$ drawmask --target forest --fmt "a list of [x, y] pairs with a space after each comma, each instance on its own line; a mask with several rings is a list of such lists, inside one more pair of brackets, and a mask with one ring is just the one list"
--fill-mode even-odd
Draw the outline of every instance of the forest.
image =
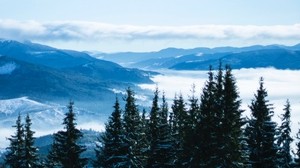
[[[209, 67], [208, 77], [200, 94], [195, 93], [195, 86], [192, 87], [192, 93], [186, 101], [181, 94], [177, 94], [169, 106], [164, 94], [157, 86], [154, 94], [150, 111], [142, 110], [136, 102], [134, 89], [128, 88], [124, 99], [125, 107], [120, 107], [120, 99], [116, 97], [112, 112], [105, 126], [105, 131], [98, 137], [95, 150], [96, 159], [86, 158], [81, 155], [87, 148], [78, 144], [78, 140], [84, 135], [76, 126], [76, 114], [73, 108], [75, 103], [70, 101], [63, 123], [64, 129], [54, 134], [54, 140], [46, 159], [41, 159], [38, 154], [38, 148], [34, 146], [34, 133], [31, 129], [32, 122], [28, 113], [23, 125], [20, 114], [14, 126], [15, 134], [8, 138], [10, 144], [6, 150], [4, 167], [18, 168], [41, 167], [57, 168], [55, 167], [72, 168], [90, 167], [101, 168], [142, 168], [183, 167], [187, 168], [204, 167], [236, 168], [243, 167], [255, 168], [300, 167], [300, 129], [295, 138], [291, 134], [291, 106], [288, 99], [282, 112], [280, 124], [273, 121], [273, 105], [269, 102], [267, 90], [264, 86], [264, 80], [262, 76], [259, 80], [258, 87], [249, 106], [251, 116], [245, 116], [241, 107], [241, 102], [235, 78], [229, 65], [223, 67], [221, 63], [216, 71]], [[291, 145], [292, 141], [296, 141], [296, 149], [292, 149]]]

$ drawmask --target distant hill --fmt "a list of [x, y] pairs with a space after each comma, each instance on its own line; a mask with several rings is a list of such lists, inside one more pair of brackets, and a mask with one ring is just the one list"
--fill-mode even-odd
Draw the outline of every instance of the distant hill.
[[[300, 51], [300, 44], [294, 46], [272, 45], [265, 46], [259, 45], [238, 48], [238, 47], [197, 48], [191, 49], [183, 49], [169, 48], [157, 52], [139, 53], [119, 53], [107, 54], [101, 53], [94, 55], [94, 56], [113, 61], [130, 67], [155, 70], [156, 69], [165, 69], [188, 70], [200, 70], [207, 69], [210, 64], [214, 64], [221, 59], [225, 62], [231, 64], [233, 68], [245, 68], [268, 67], [270, 66], [281, 69], [300, 69], [300, 68], [292, 62], [298, 62], [297, 51]], [[282, 58], [281, 65], [276, 64]]]
[[233, 69], [250, 68], [261, 68], [272, 67], [278, 69], [290, 69], [295, 70], [300, 69], [300, 50], [292, 51], [294, 50], [280, 49], [266, 49], [262, 50], [258, 50], [238, 53], [231, 53], [223, 56], [216, 59], [209, 59], [201, 61], [202, 60], [188, 61], [182, 62], [169, 67], [170, 69], [183, 70], [204, 70], [208, 69], [208, 65], [212, 65], [214, 67], [218, 67], [219, 62], [221, 59], [223, 64], [229, 64]]
[[41, 100], [67, 99], [84, 100], [95, 99], [95, 97], [113, 97], [115, 93], [114, 94], [111, 90], [119, 87], [123, 89], [138, 83], [151, 83], [150, 77], [151, 72], [143, 71], [136, 69], [125, 68], [113, 62], [97, 59], [88, 55], [86, 53], [68, 50], [62, 50], [39, 44], [28, 42], [23, 43], [10, 40], [0, 40], [0, 98], [5, 99], [26, 96], [34, 99]]

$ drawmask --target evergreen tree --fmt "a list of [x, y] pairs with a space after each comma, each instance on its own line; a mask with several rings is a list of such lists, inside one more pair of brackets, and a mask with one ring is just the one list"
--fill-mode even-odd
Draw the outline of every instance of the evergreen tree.
[[279, 135], [277, 143], [278, 143], [279, 149], [278, 156], [279, 154], [279, 163], [281, 167], [283, 167], [287, 168], [291, 167], [292, 158], [290, 152], [291, 152], [291, 148], [290, 146], [293, 140], [294, 139], [290, 136], [291, 130], [291, 122], [290, 118], [291, 116], [290, 103], [288, 99], [286, 102], [286, 104], [284, 109], [284, 113], [281, 118], [282, 122], [280, 128], [279, 126], [279, 131], [280, 135]]
[[296, 145], [296, 152], [294, 153], [295, 155], [293, 166], [293, 167], [298, 168], [300, 167], [300, 129], [298, 129], [298, 131], [296, 135], [297, 142]]
[[216, 99], [215, 95], [216, 89], [216, 84], [212, 70], [211, 65], [208, 74], [208, 80], [204, 86], [200, 100], [200, 109], [198, 118], [198, 122], [196, 126], [196, 142], [195, 149], [196, 147], [196, 152], [193, 157], [193, 162], [191, 163], [192, 167], [216, 167], [218, 157], [217, 159], [216, 152], [218, 151], [216, 129], [218, 123], [216, 123], [216, 103], [215, 105]]
[[142, 139], [141, 118], [139, 114], [137, 106], [135, 102], [134, 93], [129, 87], [126, 91], [127, 93], [124, 115], [124, 120], [123, 118], [125, 133], [125, 138], [128, 143], [125, 145], [127, 145], [128, 153], [128, 159], [126, 165], [127, 167], [136, 168], [140, 168], [145, 163], [142, 163], [142, 154], [143, 144], [140, 144], [140, 140]]
[[169, 167], [175, 167], [175, 165], [173, 161], [174, 152], [173, 143], [171, 136], [170, 129], [168, 122], [168, 106], [165, 97], [163, 93], [162, 99], [162, 103], [161, 107], [158, 112], [158, 119], [157, 132], [158, 130], [157, 138], [156, 142], [153, 144], [150, 157], [151, 157], [151, 160], [147, 166], [150, 167], [154, 167], [159, 168], [164, 167], [168, 168]]
[[27, 168], [34, 167], [38, 167], [38, 160], [37, 149], [34, 145], [34, 142], [35, 138], [33, 137], [34, 133], [35, 132], [31, 130], [31, 124], [32, 126], [31, 120], [29, 114], [27, 114], [25, 121], [25, 139], [24, 143], [25, 147], [25, 154], [24, 158], [25, 166]]
[[21, 122], [21, 117], [20, 112], [16, 121], [16, 125], [12, 126], [16, 128], [16, 133], [9, 138], [8, 139], [10, 142], [10, 144], [6, 151], [8, 151], [5, 158], [5, 164], [10, 167], [13, 168], [20, 168], [25, 167], [24, 157], [25, 159], [24, 152], [24, 130], [23, 125]]
[[187, 127], [184, 139], [183, 150], [185, 154], [185, 158], [184, 158], [187, 167], [191, 167], [192, 166], [191, 163], [194, 162], [195, 157], [194, 156], [197, 152], [195, 147], [197, 142], [196, 141], [197, 137], [196, 136], [197, 132], [196, 131], [196, 127], [199, 121], [198, 120], [200, 108], [199, 110], [199, 100], [195, 95], [196, 91], [195, 90], [195, 86], [193, 83], [191, 91], [192, 94], [189, 98], [189, 108], [187, 111], [188, 114], [186, 119]]
[[127, 157], [127, 152], [123, 145], [124, 141], [124, 131], [121, 118], [121, 112], [119, 102], [117, 98], [116, 99], [114, 107], [114, 110], [110, 117], [108, 122], [106, 125], [104, 134], [99, 139], [99, 144], [97, 144], [97, 148], [95, 149], [96, 155], [96, 159], [94, 163], [94, 167], [112, 168], [115, 167], [126, 167], [125, 165]]
[[250, 152], [250, 156], [249, 158], [250, 162], [254, 168], [269, 167], [276, 167], [277, 159], [277, 151], [278, 149], [275, 143], [276, 137], [276, 123], [271, 120], [273, 113], [271, 106], [266, 99], [268, 95], [266, 90], [263, 85], [263, 77], [260, 80], [260, 86], [255, 95], [255, 99], [254, 99], [249, 107], [250, 107], [252, 114], [251, 118], [247, 126], [246, 130], [246, 134], [248, 137], [248, 144]]
[[188, 118], [185, 101], [184, 100], [182, 94], [180, 94], [178, 98], [176, 95], [173, 101], [172, 110], [174, 115], [173, 122], [173, 135], [172, 135], [175, 141], [174, 140], [176, 152], [175, 160], [177, 168], [178, 167], [185, 166], [187, 163], [187, 154], [184, 147], [184, 140], [186, 139], [188, 127]]
[[219, 110], [222, 110], [220, 133], [221, 133], [221, 143], [219, 143], [220, 151], [220, 167], [243, 167], [243, 163], [245, 158], [242, 157], [242, 148], [241, 143], [242, 145], [243, 128], [242, 128], [245, 123], [242, 117], [242, 112], [244, 111], [240, 109], [241, 105], [241, 100], [239, 99], [239, 95], [237, 89], [236, 83], [233, 74], [232, 76], [231, 68], [226, 64], [224, 79], [223, 83], [222, 100], [222, 105]]
[[[68, 106], [68, 111], [65, 115], [65, 117], [63, 123], [65, 130], [66, 131], [61, 131], [57, 132], [54, 136], [54, 140], [51, 151], [49, 152], [48, 161], [47, 165], [60, 165], [64, 168], [79, 168], [84, 167], [87, 163], [87, 159], [80, 156], [86, 149], [82, 146], [78, 144], [78, 140], [83, 136], [81, 132], [81, 131], [76, 128], [76, 122], [75, 114], [73, 110], [73, 106], [74, 104], [71, 100]], [[50, 161], [54, 162], [58, 162], [56, 163], [49, 163]]]
[[153, 155], [155, 155], [154, 150], [157, 146], [159, 133], [159, 113], [160, 109], [158, 104], [159, 94], [158, 88], [155, 89], [157, 90], [155, 90], [150, 113], [149, 127], [150, 139], [150, 150], [149, 157], [147, 165], [147, 167], [153, 167], [157, 158]]

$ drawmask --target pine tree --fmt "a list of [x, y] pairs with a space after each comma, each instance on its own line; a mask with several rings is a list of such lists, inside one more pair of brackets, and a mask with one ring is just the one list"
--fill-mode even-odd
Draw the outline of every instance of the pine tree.
[[8, 139], [10, 142], [10, 144], [6, 151], [8, 151], [5, 158], [5, 164], [10, 167], [13, 168], [18, 168], [25, 167], [24, 157], [25, 159], [24, 152], [24, 130], [23, 125], [21, 122], [21, 117], [20, 112], [16, 121], [16, 125], [12, 126], [16, 128], [16, 133], [9, 138]]
[[298, 168], [300, 167], [300, 129], [298, 129], [298, 131], [296, 135], [297, 142], [296, 145], [296, 152], [294, 153], [295, 155], [293, 166], [293, 167]]
[[157, 146], [159, 134], [159, 113], [160, 109], [158, 104], [159, 94], [158, 88], [155, 89], [157, 90], [155, 90], [150, 113], [149, 127], [150, 139], [150, 150], [149, 157], [147, 165], [147, 167], [153, 167], [157, 158], [154, 156], [155, 154], [154, 150]]
[[121, 118], [121, 112], [119, 102], [117, 98], [116, 99], [114, 107], [114, 110], [110, 117], [108, 122], [106, 125], [105, 132], [101, 136], [99, 139], [99, 144], [97, 144], [97, 148], [95, 149], [96, 155], [96, 159], [94, 163], [94, 167], [112, 168], [115, 167], [126, 167], [125, 165], [127, 157], [127, 152], [123, 145], [124, 141], [124, 131]]
[[25, 154], [24, 158], [25, 166], [27, 168], [34, 167], [38, 167], [38, 160], [37, 149], [34, 145], [34, 142], [35, 138], [33, 137], [34, 133], [35, 132], [31, 130], [31, 124], [32, 126], [31, 120], [29, 114], [27, 114], [25, 122], [25, 143], [24, 141], [25, 149]]
[[233, 74], [232, 76], [231, 68], [226, 64], [224, 79], [223, 84], [222, 101], [222, 105], [220, 109], [222, 109], [221, 125], [220, 130], [222, 141], [221, 145], [219, 146], [222, 154], [220, 157], [222, 161], [220, 163], [222, 167], [243, 167], [244, 158], [242, 156], [242, 148], [241, 143], [242, 145], [243, 128], [242, 128], [245, 123], [242, 117], [243, 110], [240, 109], [241, 105], [241, 100], [239, 99], [239, 95], [237, 89], [236, 83]]
[[[65, 130], [66, 131], [61, 131], [57, 132], [54, 136], [54, 140], [51, 151], [49, 152], [48, 161], [47, 165], [60, 165], [64, 168], [79, 168], [84, 167], [87, 163], [87, 159], [80, 156], [86, 149], [82, 146], [78, 144], [78, 140], [83, 136], [81, 132], [76, 127], [76, 122], [75, 114], [73, 110], [73, 106], [74, 104], [71, 100], [68, 106], [68, 111], [65, 115], [65, 117], [63, 123]], [[58, 162], [56, 163], [49, 163], [50, 161], [54, 162]]]
[[138, 168], [142, 167], [143, 163], [142, 162], [142, 154], [143, 144], [140, 144], [140, 140], [142, 139], [141, 118], [139, 114], [137, 106], [135, 101], [136, 101], [134, 97], [134, 92], [129, 88], [126, 90], [127, 94], [125, 108], [123, 120], [124, 124], [125, 134], [125, 138], [128, 143], [123, 145], [127, 145], [128, 153], [128, 159], [126, 165], [127, 167]]
[[172, 110], [174, 115], [173, 116], [173, 131], [174, 131], [172, 136], [173, 136], [175, 145], [174, 147], [176, 150], [176, 154], [175, 158], [176, 166], [179, 167], [186, 165], [188, 161], [186, 160], [187, 156], [187, 154], [184, 147], [184, 141], [187, 135], [188, 123], [188, 118], [186, 106], [185, 102], [182, 95], [181, 93], [178, 98], [176, 95], [173, 101]]
[[215, 105], [216, 99], [215, 95], [216, 89], [216, 84], [212, 70], [211, 66], [208, 75], [208, 80], [204, 86], [200, 100], [200, 109], [198, 118], [198, 122], [196, 126], [196, 142], [195, 149], [196, 147], [196, 152], [193, 157], [193, 162], [191, 163], [192, 167], [215, 167], [217, 162], [217, 158], [216, 153], [218, 150], [217, 142], [216, 129], [218, 123], [216, 123], [216, 103]]
[[278, 143], [279, 149], [278, 156], [279, 154], [279, 163], [281, 167], [283, 167], [287, 168], [291, 167], [292, 157], [290, 153], [291, 152], [291, 148], [290, 146], [293, 140], [294, 139], [290, 136], [291, 130], [291, 119], [290, 121], [291, 114], [290, 103], [288, 99], [286, 102], [286, 104], [284, 109], [284, 113], [281, 118], [282, 122], [281, 126], [279, 127], [279, 131], [280, 135], [279, 135], [277, 143]]
[[277, 159], [276, 153], [278, 149], [275, 143], [276, 137], [276, 123], [271, 120], [273, 113], [271, 106], [266, 99], [268, 95], [266, 90], [263, 85], [263, 77], [260, 80], [260, 86], [255, 95], [255, 99], [254, 99], [249, 107], [250, 107], [252, 114], [251, 118], [247, 126], [246, 130], [246, 134], [248, 137], [248, 144], [250, 152], [249, 162], [253, 165], [251, 166], [255, 168], [268, 167], [276, 167]]
[[185, 154], [185, 158], [184, 158], [187, 167], [192, 167], [191, 163], [194, 162], [195, 157], [193, 156], [197, 153], [197, 149], [195, 147], [197, 143], [196, 140], [197, 136], [196, 138], [197, 131], [196, 133], [196, 127], [199, 121], [198, 120], [200, 108], [199, 110], [199, 100], [195, 95], [196, 91], [195, 90], [195, 86], [193, 83], [191, 91], [192, 95], [189, 98], [189, 108], [187, 111], [188, 115], [187, 116], [186, 128], [187, 127], [184, 139], [183, 149]]
[[173, 161], [174, 151], [172, 137], [171, 139], [170, 127], [168, 123], [168, 106], [165, 97], [163, 93], [162, 100], [162, 104], [160, 109], [159, 107], [158, 116], [157, 128], [156, 126], [158, 132], [156, 141], [151, 148], [152, 148], [150, 158], [151, 156], [151, 160], [147, 166], [148, 167], [154, 167], [158, 168], [165, 167], [173, 167], [175, 166]]

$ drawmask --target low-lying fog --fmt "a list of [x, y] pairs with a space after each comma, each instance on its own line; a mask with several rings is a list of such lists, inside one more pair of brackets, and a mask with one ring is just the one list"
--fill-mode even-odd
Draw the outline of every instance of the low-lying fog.
[[[255, 93], [259, 86], [259, 81], [260, 77], [264, 77], [264, 85], [267, 90], [268, 94], [268, 99], [274, 108], [274, 120], [280, 124], [280, 119], [278, 118], [283, 112], [284, 105], [289, 98], [291, 104], [292, 116], [291, 115], [292, 125], [292, 134], [294, 138], [300, 126], [300, 71], [286, 70], [278, 70], [271, 68], [262, 68], [260, 69], [249, 69], [233, 70], [233, 73], [236, 78], [238, 88], [242, 102], [242, 109], [246, 110], [244, 114], [245, 115], [250, 117], [250, 111], [247, 105], [250, 105]], [[207, 71], [183, 71], [164, 70], [160, 71], [161, 75], [154, 76], [153, 81], [157, 84], [151, 85], [145, 84], [140, 86], [145, 89], [154, 89], [157, 85], [161, 91], [165, 92], [167, 98], [171, 101], [174, 97], [175, 93], [182, 93], [186, 100], [191, 93], [192, 84], [195, 84], [196, 86], [197, 95], [200, 96], [206, 80], [207, 80]]]

